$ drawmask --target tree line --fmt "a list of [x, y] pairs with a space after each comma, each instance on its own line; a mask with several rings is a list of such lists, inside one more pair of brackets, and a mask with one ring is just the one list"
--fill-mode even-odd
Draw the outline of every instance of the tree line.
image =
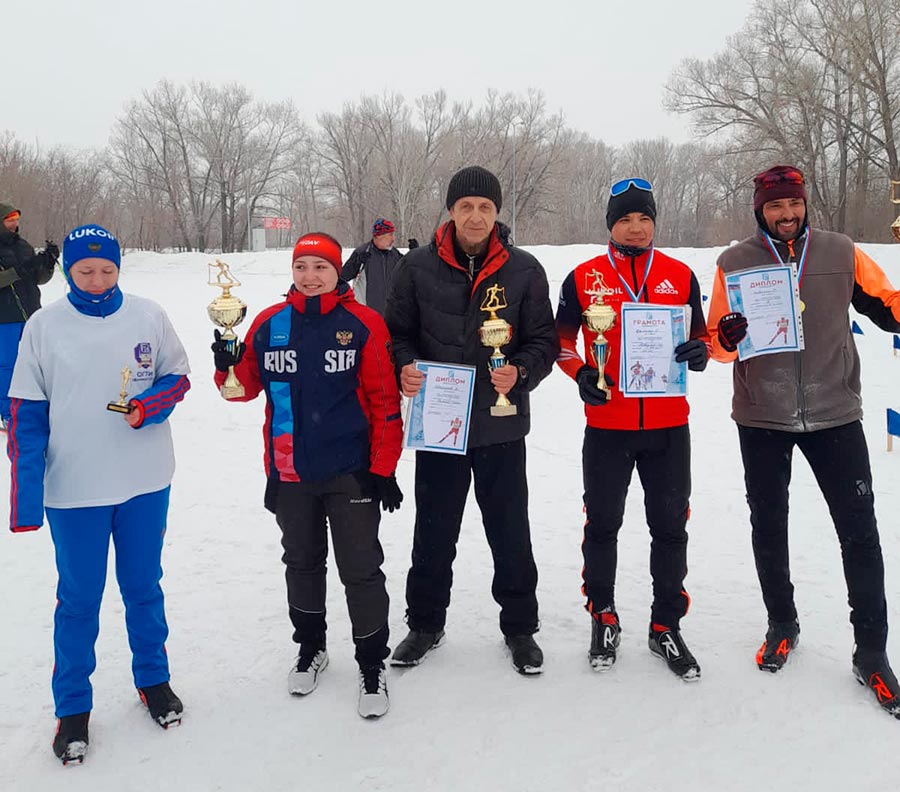
[[260, 102], [244, 85], [161, 82], [128, 103], [115, 123], [107, 147], [88, 151], [27, 145], [10, 132], [0, 135], [0, 197], [24, 209], [23, 227], [34, 241], [58, 237], [75, 224], [95, 220], [115, 230], [128, 247], [229, 252], [247, 248], [250, 232], [265, 216], [290, 217], [294, 231], [327, 230], [349, 247], [367, 239], [373, 218], [384, 215], [396, 224], [401, 245], [408, 236], [427, 240], [443, 217], [445, 188], [453, 172], [467, 164], [481, 164], [499, 175], [504, 191], [503, 221], [512, 226], [519, 244], [566, 244], [605, 240], [605, 203], [612, 180], [638, 174], [653, 181], [658, 207], [657, 240], [668, 247], [724, 244], [752, 231], [752, 175], [777, 161], [798, 165], [807, 173], [812, 223], [866, 241], [888, 241], [896, 207], [889, 200], [891, 179], [900, 181], [900, 147], [896, 128], [900, 105], [900, 0], [758, 0], [744, 25], [710, 60], [687, 59], [678, 64], [665, 87], [665, 107], [690, 119], [695, 136], [686, 144], [655, 137], [612, 146], [568, 126], [562, 113], [551, 111], [540, 91], [517, 94], [488, 91], [482, 102], [451, 102], [442, 89], [410, 100], [395, 92], [363, 96], [338, 110], [304, 120], [291, 102]]

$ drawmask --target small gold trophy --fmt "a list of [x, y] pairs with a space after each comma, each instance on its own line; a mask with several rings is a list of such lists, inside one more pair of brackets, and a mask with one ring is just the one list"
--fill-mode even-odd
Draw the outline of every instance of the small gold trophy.
[[587, 329], [597, 334], [591, 345], [592, 354], [598, 370], [598, 378], [597, 387], [606, 393], [607, 399], [611, 397], [611, 391], [606, 383], [604, 370], [608, 357], [608, 342], [603, 333], [611, 328], [615, 322], [616, 312], [614, 308], [603, 302], [604, 296], [613, 294], [614, 290], [606, 287], [601, 273], [593, 270], [591, 274], [594, 278], [590, 288], [585, 290], [586, 294], [591, 295], [592, 299], [591, 303], [582, 314], [583, 323]]
[[131, 368], [127, 364], [121, 371], [121, 387], [119, 399], [108, 403], [107, 410], [123, 414], [127, 414], [131, 412], [133, 408], [128, 403], [128, 396], [127, 387], [132, 375]]
[[[489, 361], [489, 369], [493, 370], [507, 364], [507, 357], [501, 352], [500, 347], [508, 344], [512, 337], [512, 326], [505, 320], [497, 316], [496, 312], [508, 306], [505, 296], [504, 287], [495, 284], [487, 289], [485, 298], [480, 306], [480, 310], [489, 313], [489, 318], [483, 322], [479, 330], [479, 336], [483, 345], [494, 349]], [[513, 415], [517, 414], [517, 407], [510, 402], [506, 395], [499, 393], [495, 403], [490, 409], [491, 415], [500, 417]]]
[[[228, 344], [231, 351], [237, 350], [238, 338], [232, 328], [242, 322], [246, 315], [247, 307], [245, 303], [230, 293], [231, 288], [242, 285], [232, 276], [228, 264], [218, 259], [214, 264], [209, 264], [209, 277], [208, 284], [222, 288], [222, 294], [211, 302], [207, 308], [209, 317], [215, 325], [224, 329], [221, 338]], [[233, 365], [229, 367], [225, 381], [219, 391], [225, 399], [242, 397], [246, 391], [236, 376]], [[213, 281], [213, 269], [218, 270]]]

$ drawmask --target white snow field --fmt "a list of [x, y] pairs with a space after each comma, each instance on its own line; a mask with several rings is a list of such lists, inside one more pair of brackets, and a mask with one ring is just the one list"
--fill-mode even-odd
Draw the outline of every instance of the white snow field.
[[[795, 455], [791, 521], [792, 566], [803, 639], [787, 667], [778, 675], [761, 674], [753, 661], [767, 624], [753, 565], [737, 435], [730, 417], [731, 368], [714, 362], [690, 380], [693, 474], [689, 588], [694, 604], [682, 630], [704, 673], [698, 685], [680, 682], [646, 648], [649, 607], [648, 536], [639, 481], [635, 475], [620, 540], [617, 604], [624, 630], [618, 665], [604, 675], [591, 671], [587, 657], [590, 627], [580, 591], [582, 522], [580, 453], [584, 420], [575, 384], [557, 369], [533, 394], [533, 425], [528, 441], [531, 527], [538, 568], [545, 673], [531, 679], [515, 674], [503, 644], [490, 591], [491, 562], [474, 498], [466, 508], [445, 643], [418, 668], [387, 671], [392, 710], [378, 722], [363, 721], [356, 712], [357, 681], [343, 592], [333, 565], [329, 577], [329, 666], [315, 692], [302, 700], [287, 695], [287, 674], [296, 650], [291, 639], [277, 525], [263, 506], [262, 439], [263, 399], [244, 406], [224, 403], [214, 386], [206, 305], [218, 292], [205, 284], [211, 255], [129, 253], [123, 261], [122, 287], [163, 303], [191, 356], [193, 388], [171, 418], [178, 462], [163, 561], [173, 687], [185, 701], [184, 725], [166, 733], [150, 720], [133, 689], [123, 613], [111, 565], [101, 619], [89, 752], [82, 767], [63, 768], [49, 748], [55, 725], [50, 687], [55, 573], [49, 530], [0, 538], [0, 791], [123, 792], [127, 790], [540, 790], [855, 790], [896, 789], [900, 723], [883, 713], [850, 673], [852, 639], [838, 545], [828, 512], [802, 455]], [[885, 452], [885, 407], [900, 408], [900, 358], [893, 357], [890, 336], [856, 316], [866, 335], [856, 337], [862, 361], [866, 420], [887, 573], [887, 596], [894, 627], [887, 647], [900, 671], [900, 451]], [[391, 609], [392, 646], [404, 636], [404, 589], [412, 539], [414, 457], [406, 452], [397, 473], [406, 498], [402, 509], [381, 522]], [[251, 316], [283, 295], [290, 283], [290, 251], [227, 255]], [[565, 273], [602, 246], [533, 247], [549, 273], [553, 303]], [[692, 266], [708, 294], [718, 250], [670, 250]], [[900, 246], [864, 246], [900, 287]], [[45, 303], [63, 295], [59, 275], [44, 289]]]

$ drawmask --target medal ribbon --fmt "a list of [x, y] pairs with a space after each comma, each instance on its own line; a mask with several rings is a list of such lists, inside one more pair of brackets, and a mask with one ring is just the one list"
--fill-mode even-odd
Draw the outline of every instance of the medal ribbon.
[[639, 302], [646, 286], [652, 266], [654, 254], [654, 247], [651, 245], [649, 256], [645, 270], [645, 274], [640, 288], [636, 295], [628, 283], [619, 272], [613, 256], [609, 248], [607, 250], [607, 256], [614, 271], [628, 294], [632, 298], [632, 302]]
[[[797, 264], [798, 289], [802, 282], [804, 273], [810, 244], [811, 229], [807, 227], [806, 240], [800, 260]], [[764, 236], [768, 246], [778, 264], [782, 265], [785, 263], [794, 263], [790, 261], [785, 262], [781, 259], [780, 255], [771, 238], [767, 232]], [[793, 249], [789, 247], [789, 250]]]

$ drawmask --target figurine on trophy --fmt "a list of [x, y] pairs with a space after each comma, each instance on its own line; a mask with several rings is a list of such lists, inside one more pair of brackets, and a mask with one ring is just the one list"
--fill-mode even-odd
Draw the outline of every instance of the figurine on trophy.
[[593, 280], [589, 288], [584, 289], [586, 294], [591, 296], [591, 302], [582, 314], [582, 320], [585, 327], [596, 335], [591, 344], [591, 352], [598, 370], [598, 377], [597, 388], [605, 392], [607, 399], [610, 399], [611, 392], [605, 377], [605, 365], [608, 358], [608, 341], [603, 334], [615, 324], [616, 314], [615, 308], [603, 302], [605, 296], [613, 294], [614, 290], [606, 287], [602, 274], [594, 270], [590, 274]]
[[112, 401], [107, 404], [107, 410], [123, 414], [127, 414], [132, 411], [132, 407], [128, 402], [128, 384], [132, 376], [132, 371], [127, 364], [121, 371], [121, 389], [118, 401]]
[[[483, 322], [479, 330], [479, 337], [484, 346], [494, 348], [488, 363], [490, 370], [495, 370], [507, 364], [507, 358], [499, 348], [509, 343], [512, 337], [512, 326], [505, 320], [497, 316], [497, 311], [508, 307], [504, 292], [504, 288], [495, 283], [487, 289], [485, 297], [480, 306], [480, 310], [489, 313], [489, 318]], [[490, 409], [491, 415], [497, 417], [517, 415], [517, 407], [511, 403], [506, 395], [501, 393], [497, 398], [495, 403]]]
[[[211, 302], [207, 308], [209, 317], [216, 326], [225, 329], [223, 333], [215, 331], [215, 345], [224, 342], [228, 351], [235, 357], [235, 363], [239, 361], [242, 347], [233, 328], [241, 323], [246, 316], [247, 305], [231, 293], [231, 289], [242, 284], [233, 276], [227, 263], [217, 259], [214, 264], [209, 264], [209, 277], [208, 284], [222, 289], [222, 294]], [[224, 384], [220, 388], [221, 395], [227, 399], [244, 397], [245, 389], [235, 375], [234, 366], [230, 364]], [[213, 271], [217, 270], [214, 281]]]

